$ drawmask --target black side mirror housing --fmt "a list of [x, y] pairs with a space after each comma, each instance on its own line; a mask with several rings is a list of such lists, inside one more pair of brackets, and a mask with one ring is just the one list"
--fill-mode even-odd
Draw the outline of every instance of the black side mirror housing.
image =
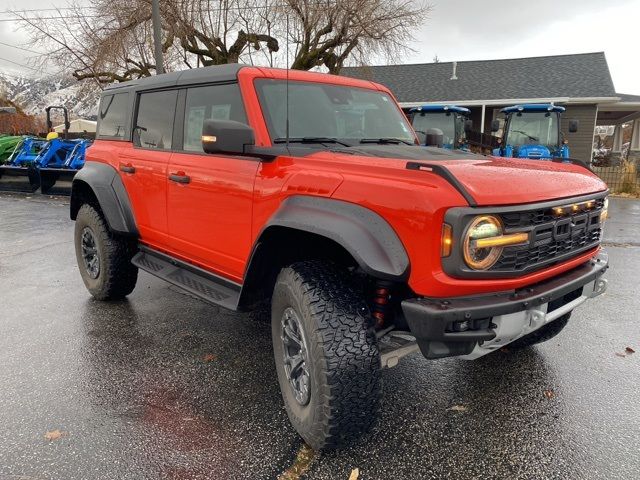
[[496, 119], [497, 120], [493, 120], [491, 124], [491, 132], [495, 132], [494, 133], [500, 130], [500, 121]]
[[466, 119], [464, 122], [464, 130], [465, 132], [469, 132], [472, 130], [473, 126], [473, 121], [470, 119]]
[[425, 145], [435, 147], [442, 148], [443, 146], [444, 135], [442, 129], [431, 128], [426, 130], [426, 134]]
[[425, 145], [426, 143], [426, 134], [425, 132], [416, 130], [415, 132], [418, 139], [419, 144], [421, 145]]
[[571, 133], [575, 133], [578, 131], [579, 121], [576, 119], [571, 119], [570, 121], [569, 119], [568, 130]]
[[205, 120], [203, 124], [202, 135], [202, 144], [204, 152], [210, 154], [229, 154], [242, 155], [246, 153], [246, 147], [251, 146], [255, 144], [255, 137], [253, 129], [249, 126], [243, 123], [230, 120]]

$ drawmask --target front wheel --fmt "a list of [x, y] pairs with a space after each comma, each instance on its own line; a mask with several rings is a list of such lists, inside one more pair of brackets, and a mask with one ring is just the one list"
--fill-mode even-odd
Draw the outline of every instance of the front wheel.
[[371, 427], [379, 410], [382, 389], [380, 359], [374, 331], [366, 304], [349, 279], [349, 274], [326, 262], [306, 261], [291, 265], [280, 272], [274, 288], [272, 304], [272, 336], [277, 374], [287, 413], [292, 424], [305, 441], [315, 450], [331, 449], [356, 438]]
[[120, 299], [132, 292], [136, 285], [138, 270], [131, 262], [136, 249], [135, 242], [131, 239], [113, 234], [109, 229], [104, 219], [98, 210], [91, 205], [85, 204], [79, 210], [76, 218], [74, 239], [77, 262], [84, 283], [89, 292], [98, 300], [107, 300]]

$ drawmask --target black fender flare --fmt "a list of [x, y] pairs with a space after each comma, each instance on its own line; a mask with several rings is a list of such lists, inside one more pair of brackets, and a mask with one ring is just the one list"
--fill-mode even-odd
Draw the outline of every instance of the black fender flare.
[[263, 234], [271, 227], [286, 227], [319, 235], [334, 241], [346, 250], [366, 273], [380, 279], [396, 281], [405, 281], [408, 277], [410, 264], [408, 255], [398, 235], [384, 218], [375, 212], [362, 206], [340, 200], [323, 197], [300, 196], [296, 195], [286, 199], [265, 225], [255, 244], [258, 245]]
[[118, 172], [110, 165], [98, 162], [88, 161], [75, 176], [72, 185], [70, 208], [70, 216], [72, 220], [76, 219], [78, 210], [81, 206], [83, 190], [87, 187], [93, 192], [103, 213], [110, 230], [116, 233], [134, 236], [138, 236], [138, 231], [128, 195]]

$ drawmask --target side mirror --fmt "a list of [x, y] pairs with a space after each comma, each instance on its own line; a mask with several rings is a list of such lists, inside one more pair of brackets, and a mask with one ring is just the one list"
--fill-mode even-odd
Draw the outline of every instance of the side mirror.
[[442, 148], [443, 146], [444, 135], [442, 130], [435, 128], [431, 128], [426, 130], [426, 136], [425, 145], [435, 147]]
[[500, 130], [500, 121], [496, 119], [497, 120], [493, 120], [491, 124], [491, 132], [496, 132]]
[[570, 119], [569, 122], [568, 129], [569, 133], [576, 133], [578, 130], [579, 121], [576, 119]]
[[470, 119], [466, 119], [464, 122], [464, 130], [465, 132], [469, 132], [472, 130], [473, 126], [473, 121]]
[[210, 154], [217, 154], [215, 153], [241, 155], [245, 153], [245, 146], [250, 145], [254, 145], [255, 141], [254, 131], [251, 127], [243, 123], [229, 120], [205, 120], [203, 124], [202, 135], [202, 144], [204, 152]]
[[418, 139], [420, 145], [425, 145], [426, 141], [426, 133], [422, 131], [416, 130], [416, 135]]

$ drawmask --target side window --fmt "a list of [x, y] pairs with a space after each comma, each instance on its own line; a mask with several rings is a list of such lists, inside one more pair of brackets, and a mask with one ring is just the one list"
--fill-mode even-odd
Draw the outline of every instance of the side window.
[[184, 125], [184, 151], [203, 152], [201, 138], [204, 119], [233, 120], [247, 124], [247, 120], [238, 84], [227, 84], [225, 85], [215, 85], [200, 87], [187, 88]]
[[128, 104], [128, 93], [119, 93], [121, 94], [107, 95], [102, 98], [99, 111], [99, 129], [97, 135], [101, 137], [123, 138], [125, 133], [126, 116]]
[[137, 116], [135, 126], [133, 132], [133, 139], [134, 145], [145, 148], [160, 149], [171, 149], [172, 143], [173, 127], [177, 95], [177, 90], [171, 90], [169, 91], [163, 91], [144, 93], [140, 94], [139, 99]]

